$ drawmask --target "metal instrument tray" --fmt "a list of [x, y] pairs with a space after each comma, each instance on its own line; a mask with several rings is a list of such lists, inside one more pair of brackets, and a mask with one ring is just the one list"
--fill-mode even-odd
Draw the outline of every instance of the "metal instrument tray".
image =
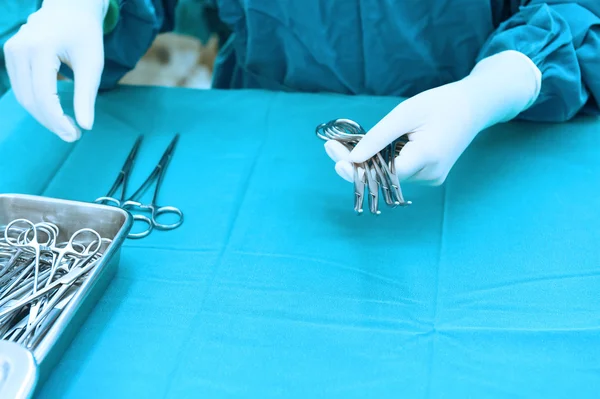
[[5, 225], [16, 219], [25, 218], [35, 223], [42, 222], [52, 222], [60, 227], [59, 239], [66, 240], [78, 230], [82, 228], [91, 228], [98, 232], [101, 236], [112, 240], [98, 264], [90, 273], [70, 302], [65, 308], [33, 352], [38, 368], [38, 386], [42, 385], [101, 296], [116, 273], [120, 259], [120, 250], [132, 226], [132, 217], [128, 212], [116, 207], [37, 196], [16, 194], [0, 194], [0, 225]]

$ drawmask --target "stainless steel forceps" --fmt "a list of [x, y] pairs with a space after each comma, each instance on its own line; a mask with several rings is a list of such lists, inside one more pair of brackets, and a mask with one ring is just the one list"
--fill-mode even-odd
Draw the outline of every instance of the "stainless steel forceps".
[[[172, 206], [159, 206], [157, 203], [158, 195], [164, 179], [165, 174], [173, 155], [175, 148], [180, 136], [177, 133], [165, 151], [152, 172], [137, 190], [129, 197], [126, 196], [126, 187], [142, 140], [142, 136], [138, 137], [123, 166], [115, 182], [105, 197], [96, 198], [95, 203], [113, 205], [129, 211], [133, 215], [134, 221], [142, 222], [148, 227], [143, 231], [129, 234], [127, 238], [134, 239], [138, 239], [148, 236], [154, 229], [161, 230], [172, 230], [178, 228], [183, 222], [183, 213], [179, 208]], [[155, 182], [156, 184], [153, 196], [151, 202], [148, 204], [141, 203], [141, 199], [148, 190]], [[175, 222], [168, 224], [158, 222], [159, 216], [168, 214], [175, 215]], [[122, 190], [119, 198], [114, 197], [119, 188]], [[143, 213], [149, 214], [149, 216], [144, 215]]]
[[[122, 208], [127, 199], [126, 196], [126, 192], [130, 176], [140, 147], [143, 139], [141, 134], [136, 140], [121, 169], [113, 185], [105, 196], [97, 198], [94, 202], [96, 203], [110, 205], [117, 207]], [[151, 225], [152, 221], [144, 215], [136, 214], [132, 214], [134, 222], [142, 222], [147, 225]], [[120, 189], [121, 193], [119, 197], [115, 199], [115, 195], [119, 190]]]
[[[399, 156], [397, 152], [406, 142], [405, 138], [400, 138], [379, 152], [375, 156], [360, 164], [353, 164], [354, 198], [354, 210], [359, 214], [363, 214], [363, 204], [366, 188], [368, 192], [368, 203], [370, 212], [379, 215], [379, 188], [386, 204], [391, 207], [411, 205], [411, 202], [404, 199], [395, 167], [395, 157]], [[336, 119], [317, 126], [316, 133], [319, 138], [326, 141], [333, 140], [341, 144], [350, 151], [356, 146], [366, 133], [363, 127], [356, 122], [348, 119]]]
[[[120, 208], [125, 201], [126, 191], [131, 171], [144, 136], [139, 135], [136, 140], [121, 169], [114, 183], [106, 195], [95, 200], [98, 203], [110, 204]], [[114, 197], [120, 187], [121, 191], [121, 194], [119, 198]]]
[[[165, 174], [171, 160], [179, 138], [179, 134], [176, 134], [163, 154], [155, 168], [147, 178], [128, 200], [122, 204], [122, 208], [130, 211], [135, 210], [138, 212], [145, 212], [150, 214], [149, 218], [150, 222], [146, 230], [138, 233], [130, 233], [129, 238], [142, 238], [150, 234], [154, 228], [165, 231], [178, 228], [183, 222], [184, 217], [182, 212], [179, 208], [172, 206], [159, 206], [157, 202], [159, 192], [163, 182]], [[140, 201], [143, 196], [153, 184], [156, 184], [152, 199], [149, 204], [145, 204]], [[169, 214], [174, 215], [176, 221], [169, 224], [160, 223], [157, 219], [159, 216]]]
[[0, 243], [7, 255], [12, 251], [13, 254], [3, 266], [0, 277], [4, 282], [0, 299], [0, 339], [13, 341], [34, 349], [52, 324], [54, 319], [69, 303], [85, 280], [86, 276], [96, 265], [103, 255], [102, 249], [105, 243], [111, 243], [91, 228], [82, 228], [71, 235], [66, 242], [57, 242], [60, 235], [59, 227], [49, 222], [34, 223], [26, 219], [16, 219], [6, 225]]

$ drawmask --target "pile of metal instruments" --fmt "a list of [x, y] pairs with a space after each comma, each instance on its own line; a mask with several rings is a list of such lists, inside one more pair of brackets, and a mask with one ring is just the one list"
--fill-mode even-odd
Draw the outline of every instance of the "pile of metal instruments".
[[78, 230], [65, 242], [59, 242], [60, 228], [55, 224], [44, 222], [37, 223], [24, 219], [17, 219], [4, 226], [0, 239], [0, 339], [15, 342], [33, 351], [44, 337], [60, 314], [74, 297], [83, 283], [101, 259], [111, 240], [101, 237], [96, 231], [86, 228]]
[[[396, 172], [394, 160], [399, 154], [407, 139], [403, 136], [389, 145], [364, 163], [353, 164], [354, 198], [354, 209], [357, 214], [362, 215], [365, 192], [367, 191], [368, 204], [370, 212], [377, 215], [381, 213], [379, 209], [379, 196], [380, 190], [385, 203], [390, 207], [407, 206], [412, 203], [404, 199]], [[317, 126], [316, 133], [319, 138], [326, 141], [334, 140], [342, 144], [350, 151], [354, 148], [366, 133], [362, 126], [356, 122], [348, 119], [335, 119]]]
[[[106, 195], [95, 200], [99, 204], [115, 206], [127, 210], [132, 214], [134, 221], [146, 226], [145, 230], [130, 233], [127, 238], [136, 239], [148, 236], [154, 229], [166, 231], [178, 228], [183, 222], [183, 213], [179, 208], [172, 206], [159, 206], [157, 202], [159, 192], [164, 180], [165, 175], [180, 136], [176, 134], [170, 143], [152, 172], [136, 191], [130, 197], [126, 196], [127, 185], [144, 136], [138, 136], [119, 173], [114, 183]], [[142, 203], [141, 199], [154, 183], [155, 187], [151, 202], [146, 204]], [[159, 223], [158, 217], [170, 215], [175, 219], [170, 223]], [[120, 189], [120, 194], [118, 198], [114, 197]]]

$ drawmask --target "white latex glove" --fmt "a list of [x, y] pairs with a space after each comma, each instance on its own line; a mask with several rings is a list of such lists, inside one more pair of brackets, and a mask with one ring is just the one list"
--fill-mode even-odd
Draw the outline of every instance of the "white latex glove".
[[7, 70], [15, 96], [21, 105], [40, 123], [66, 141], [71, 142], [80, 138], [81, 132], [72, 119], [64, 114], [57, 93], [57, 74], [62, 63], [69, 65], [74, 72], [74, 109], [77, 122], [81, 128], [88, 130], [92, 128], [94, 120], [94, 106], [104, 64], [103, 35], [103, 23], [108, 7], [109, 0], [45, 0], [38, 11], [30, 15], [27, 22], [4, 46]]
[[469, 76], [460, 81], [426, 91], [401, 103], [370, 130], [351, 153], [338, 142], [330, 141], [325, 144], [326, 153], [336, 162], [336, 172], [347, 181], [353, 182], [353, 170], [350, 162], [362, 163], [401, 136], [407, 134], [409, 141], [395, 160], [396, 169], [400, 181], [412, 181], [430, 185], [441, 185], [460, 156], [480, 131], [497, 123], [509, 121], [531, 106], [539, 95], [541, 84], [541, 72], [527, 56], [515, 51], [506, 51], [484, 59], [478, 63]]

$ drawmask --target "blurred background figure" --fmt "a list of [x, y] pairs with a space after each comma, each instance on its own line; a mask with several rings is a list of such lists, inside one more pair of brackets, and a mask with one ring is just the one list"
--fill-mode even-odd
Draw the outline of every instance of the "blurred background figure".
[[218, 39], [215, 35], [205, 44], [195, 37], [174, 33], [166, 33], [158, 36], [149, 50], [142, 58], [133, 70], [124, 76], [120, 83], [122, 84], [193, 88], [200, 89], [209, 89], [211, 85], [214, 62], [218, 51]]
[[149, 50], [137, 65], [135, 69], [127, 74], [121, 81], [122, 84], [145, 85], [206, 89], [210, 88], [212, 79], [214, 62], [219, 49], [219, 45], [225, 43], [230, 33], [228, 28], [220, 21], [217, 8], [213, 7], [205, 0], [179, 0], [176, 10], [174, 32], [159, 35]]

